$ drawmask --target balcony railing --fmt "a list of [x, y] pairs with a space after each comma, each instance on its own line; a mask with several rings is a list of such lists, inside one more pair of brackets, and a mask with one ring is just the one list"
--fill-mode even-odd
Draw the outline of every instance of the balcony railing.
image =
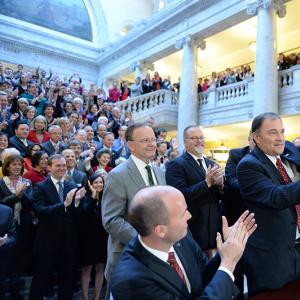
[[[199, 106], [198, 110], [199, 114], [198, 124], [203, 126], [216, 125], [247, 121], [253, 118], [254, 90], [254, 77], [240, 82], [209, 90], [199, 94], [198, 102]], [[135, 121], [143, 121], [149, 116], [153, 116], [156, 121], [156, 126], [167, 126], [170, 128], [176, 128], [178, 112], [178, 105], [179, 97], [176, 93], [166, 90], [160, 90], [154, 92], [120, 102], [116, 104], [124, 113], [127, 109], [132, 110]], [[300, 114], [300, 64], [296, 66], [278, 73], [279, 99], [279, 106], [278, 111], [280, 115]]]

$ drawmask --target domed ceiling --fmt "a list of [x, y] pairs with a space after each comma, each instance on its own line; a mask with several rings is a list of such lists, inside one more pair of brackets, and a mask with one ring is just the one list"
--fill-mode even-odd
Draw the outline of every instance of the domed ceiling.
[[92, 30], [90, 21], [87, 10], [82, 0], [8, 0], [0, 1], [0, 14], [1, 14], [37, 25], [82, 39], [89, 41], [92, 41]]

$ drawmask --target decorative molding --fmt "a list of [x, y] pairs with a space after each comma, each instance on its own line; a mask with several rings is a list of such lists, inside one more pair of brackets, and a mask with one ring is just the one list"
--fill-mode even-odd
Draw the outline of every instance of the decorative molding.
[[132, 72], [136, 71], [138, 69], [142, 70], [144, 69], [153, 71], [154, 69], [154, 64], [144, 61], [137, 61], [132, 63], [131, 63], [129, 67], [129, 71]]
[[283, 18], [286, 14], [286, 6], [284, 3], [287, 1], [283, 0], [256, 0], [247, 4], [247, 14], [251, 16], [252, 16], [256, 15], [259, 9], [269, 9], [272, 5], [275, 10], [277, 14], [280, 18]]
[[188, 35], [182, 38], [183, 39], [176, 40], [175, 44], [175, 48], [178, 50], [182, 49], [184, 45], [190, 45], [192, 43], [192, 39], [191, 35]]

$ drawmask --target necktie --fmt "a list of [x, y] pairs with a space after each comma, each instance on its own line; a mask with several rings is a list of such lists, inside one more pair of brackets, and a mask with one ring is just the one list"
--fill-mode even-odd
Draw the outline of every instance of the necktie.
[[187, 286], [187, 284], [182, 270], [176, 260], [174, 252], [169, 252], [168, 255], [168, 259], [167, 261], [173, 269], [177, 272], [179, 276], [186, 286]]
[[204, 174], [206, 174], [206, 172], [203, 166], [202, 161], [204, 159], [197, 159], [197, 160], [199, 164], [200, 171]]
[[151, 166], [150, 165], [146, 165], [145, 168], [147, 171], [149, 183], [150, 187], [151, 186], [155, 185], [151, 170]]
[[[287, 184], [293, 182], [287, 173], [282, 163], [280, 158], [277, 157], [276, 160], [276, 165], [280, 174], [282, 178], [286, 185]], [[295, 207], [297, 214], [297, 224], [300, 231], [300, 204], [299, 204], [295, 206]]]
[[57, 183], [59, 186], [58, 192], [60, 200], [62, 201], [60, 202], [64, 202], [64, 194], [63, 183], [62, 181], [58, 181]]

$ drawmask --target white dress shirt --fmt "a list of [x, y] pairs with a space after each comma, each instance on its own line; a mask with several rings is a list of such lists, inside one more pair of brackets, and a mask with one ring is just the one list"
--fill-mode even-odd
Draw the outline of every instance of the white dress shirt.
[[148, 175], [147, 171], [145, 167], [148, 165], [151, 167], [151, 171], [153, 179], [155, 185], [157, 185], [157, 182], [156, 177], [153, 171], [153, 167], [150, 162], [147, 164], [143, 161], [132, 154], [131, 153], [131, 157], [133, 161], [137, 167], [144, 181], [147, 186], [150, 186], [149, 181]]

